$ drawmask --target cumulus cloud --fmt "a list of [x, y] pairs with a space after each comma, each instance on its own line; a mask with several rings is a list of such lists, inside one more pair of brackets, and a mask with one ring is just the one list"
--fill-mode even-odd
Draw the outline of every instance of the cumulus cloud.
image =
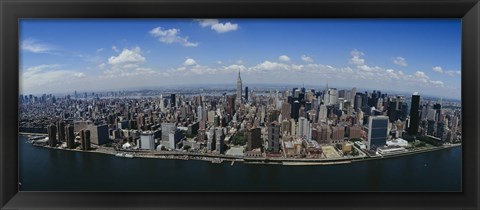
[[150, 68], [147, 68], [140, 66], [148, 60], [143, 56], [143, 53], [139, 46], [130, 49], [124, 48], [118, 55], [112, 56], [104, 63], [99, 64], [98, 68], [103, 71], [104, 74], [99, 77], [102, 78], [110, 78], [119, 77], [132, 76], [152, 74], [156, 72]]
[[195, 65], [196, 63], [196, 61], [195, 60], [191, 58], [188, 58], [184, 61], [184, 65], [189, 66]]
[[128, 49], [123, 49], [123, 50], [120, 54], [116, 56], [112, 56], [108, 59], [108, 63], [112, 65], [118, 65], [125, 64], [126, 66], [130, 66], [135, 65], [139, 63], [145, 62], [147, 60], [142, 55], [141, 49], [138, 47], [134, 47], [136, 48]]
[[112, 46], [112, 50], [115, 52], [119, 52], [119, 50], [116, 46]]
[[283, 62], [287, 62], [291, 60], [290, 59], [287, 55], [282, 55], [278, 57], [278, 60]]
[[180, 30], [175, 28], [169, 29], [164, 29], [161, 27], [157, 27], [149, 31], [149, 34], [157, 38], [161, 42], [169, 44], [176, 43], [180, 44], [187, 47], [196, 47], [200, 44], [192, 42], [189, 41], [189, 37], [183, 37], [178, 34], [180, 34]]
[[301, 58], [302, 61], [307, 62], [314, 62], [313, 58], [311, 58], [311, 57], [306, 55], [302, 55]]
[[393, 58], [393, 63], [399, 66], [406, 67], [408, 65], [405, 58], [401, 57], [397, 57]]
[[441, 66], [436, 66], [432, 68], [433, 71], [439, 73], [443, 73], [443, 70]]
[[238, 29], [238, 24], [230, 23], [232, 22], [221, 23], [216, 19], [199, 19], [198, 21], [201, 27], [210, 27], [210, 28], [218, 33], [223, 33], [231, 31], [234, 31]]
[[55, 49], [54, 48], [52, 45], [44, 43], [42, 43], [34, 39], [28, 38], [30, 39], [23, 40], [21, 43], [21, 47], [20, 45], [21, 50], [28, 52], [37, 53], [46, 53], [50, 52]]
[[416, 71], [414, 75], [415, 75], [415, 76], [418, 80], [419, 81], [426, 83], [427, 83], [430, 78], [423, 72], [421, 71]]
[[289, 65], [282, 63], [272, 62], [267, 60], [254, 66], [250, 68], [253, 71], [264, 71], [281, 70], [287, 70], [289, 69]]
[[357, 49], [353, 49], [355, 50], [352, 50], [350, 54], [351, 54], [352, 57], [351, 58], [349, 62], [350, 63], [356, 65], [364, 65], [365, 63], [365, 59], [361, 57], [365, 56], [364, 55], [364, 53], [357, 50]]

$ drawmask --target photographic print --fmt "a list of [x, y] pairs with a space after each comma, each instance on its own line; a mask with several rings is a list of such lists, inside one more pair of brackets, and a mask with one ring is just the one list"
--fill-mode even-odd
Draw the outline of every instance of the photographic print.
[[460, 192], [462, 183], [461, 30], [461, 19], [164, 19], [19, 19], [19, 26], [19, 157], [19, 191], [169, 191], [334, 192]]

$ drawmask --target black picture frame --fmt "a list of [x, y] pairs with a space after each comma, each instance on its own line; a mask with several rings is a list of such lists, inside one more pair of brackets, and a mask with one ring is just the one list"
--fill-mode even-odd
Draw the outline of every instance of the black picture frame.
[[[411, 208], [450, 209], [478, 209], [479, 185], [479, 111], [480, 29], [480, 4], [478, 0], [319, 0], [312, 1], [300, 0], [204, 0], [200, 1], [188, 0], [142, 0], [138, 1], [130, 0], [119, 1], [67, 0], [62, 1], [54, 0], [0, 0], [1, 31], [0, 85], [0, 209], [144, 209], [149, 208], [168, 209], [172, 208], [185, 209], [241, 209], [245, 208], [262, 209], [380, 209], [392, 208], [399, 209]], [[153, 192], [18, 192], [18, 92], [19, 88], [18, 61], [19, 50], [18, 33], [18, 18], [167, 18], [185, 18], [378, 18], [462, 18], [462, 95], [463, 132], [462, 161], [462, 192], [428, 193], [376, 193], [372, 192], [352, 193], [263, 193], [245, 192], [239, 193], [201, 192], [169, 193]]]

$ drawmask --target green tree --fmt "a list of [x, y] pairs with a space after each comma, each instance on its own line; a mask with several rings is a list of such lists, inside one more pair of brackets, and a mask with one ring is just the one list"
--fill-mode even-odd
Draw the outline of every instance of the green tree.
[[244, 132], [237, 132], [232, 138], [232, 139], [231, 143], [235, 145], [242, 145], [242, 146], [246, 144], [247, 140], [246, 136], [245, 136]]

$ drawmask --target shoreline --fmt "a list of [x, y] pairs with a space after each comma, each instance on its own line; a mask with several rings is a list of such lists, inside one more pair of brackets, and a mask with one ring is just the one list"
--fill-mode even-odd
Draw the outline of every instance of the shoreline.
[[[234, 156], [230, 156], [222, 154], [201, 153], [162, 151], [144, 151], [140, 150], [136, 151], [130, 151], [122, 150], [118, 151], [109, 147], [96, 146], [91, 150], [85, 151], [76, 149], [72, 149], [57, 147], [51, 147], [47, 145], [42, 145], [31, 143], [33, 146], [59, 150], [79, 152], [84, 152], [97, 153], [116, 156], [120, 158], [142, 158], [159, 159], [182, 160], [193, 160], [206, 161], [214, 163], [221, 163], [224, 161], [230, 161], [232, 167], [235, 162], [241, 162], [245, 164], [268, 164], [292, 166], [332, 165], [347, 164], [360, 161], [377, 160], [381, 159], [392, 158], [446, 149], [461, 146], [461, 144], [455, 144], [429, 147], [415, 150], [384, 155], [377, 155], [371, 156], [369, 155], [357, 157], [344, 157], [336, 158], [314, 159], [275, 158], [261, 157], [263, 158], [254, 158]], [[19, 133], [22, 136], [32, 135], [33, 134]], [[44, 134], [36, 134], [39, 135], [46, 135]]]

